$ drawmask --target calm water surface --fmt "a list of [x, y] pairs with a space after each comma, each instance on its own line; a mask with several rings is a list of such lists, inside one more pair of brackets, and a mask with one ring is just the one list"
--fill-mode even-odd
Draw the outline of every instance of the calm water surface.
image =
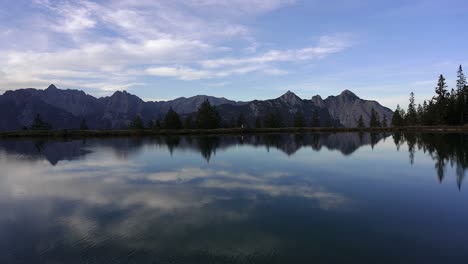
[[463, 181], [468, 165], [468, 135], [460, 134], [365, 134], [344, 133], [338, 134], [201, 137], [180, 137], [97, 139], [63, 141], [31, 140], [0, 140], [0, 263], [337, 263], [468, 263], [468, 193]]

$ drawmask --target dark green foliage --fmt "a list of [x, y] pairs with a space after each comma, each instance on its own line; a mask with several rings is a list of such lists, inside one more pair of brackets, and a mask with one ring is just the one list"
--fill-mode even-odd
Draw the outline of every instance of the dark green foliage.
[[171, 107], [166, 114], [164, 120], [164, 128], [169, 129], [181, 129], [182, 127], [182, 123], [178, 114], [178, 113], [173, 110], [172, 107]]
[[140, 116], [136, 116], [138, 117], [135, 117], [133, 121], [130, 124], [129, 128], [132, 129], [139, 130], [143, 130], [144, 128], [144, 123]]
[[463, 90], [464, 91], [463, 93], [465, 98], [464, 109], [463, 107], [464, 111], [463, 109], [464, 113], [463, 116], [464, 116], [463, 120], [463, 124], [468, 124], [468, 86], [465, 86]]
[[439, 77], [439, 79], [437, 85], [435, 89], [436, 97], [435, 95], [435, 100], [438, 102], [445, 100], [448, 96], [447, 86], [445, 78], [442, 74]]
[[48, 123], [42, 120], [41, 116], [38, 114], [37, 113], [34, 119], [30, 128], [32, 130], [51, 130], [52, 128], [52, 126]]
[[316, 109], [315, 109], [312, 115], [312, 119], [311, 126], [314, 127], [320, 127], [320, 115], [318, 110]]
[[192, 116], [188, 115], [190, 116], [186, 116], [184, 120], [184, 124], [183, 125], [184, 129], [193, 129], [193, 121]]
[[[442, 74], [439, 76], [437, 84], [435, 88], [435, 95], [431, 100], [423, 102], [423, 105], [418, 105], [417, 109], [414, 106], [414, 94], [411, 92], [410, 99], [410, 103], [408, 107], [408, 112], [406, 115], [403, 110], [399, 111], [401, 117], [406, 121], [406, 125], [422, 125], [426, 126], [439, 125], [462, 125], [468, 122], [468, 88], [466, 88], [466, 78], [460, 65], [457, 74], [456, 89], [452, 89], [448, 93], [446, 79]], [[400, 120], [399, 119], [398, 115], [394, 114], [392, 121]], [[398, 122], [393, 125], [398, 126]]]
[[163, 128], [162, 127], [161, 121], [159, 119], [157, 120], [156, 121], [154, 128], [156, 130]]
[[153, 120], [149, 120], [147, 123], [146, 127], [149, 129], [154, 129], [155, 125], [154, 121]]
[[406, 125], [410, 126], [414, 126], [417, 125], [417, 121], [418, 117], [417, 116], [417, 112], [415, 102], [414, 94], [412, 91], [410, 94], [408, 109], [405, 118]]
[[305, 119], [303, 113], [299, 111], [297, 111], [294, 116], [294, 127], [305, 127], [306, 125]]
[[388, 123], [387, 118], [388, 117], [384, 116], [382, 121], [381, 126], [385, 128], [388, 127]]
[[363, 118], [363, 117], [361, 114], [357, 122], [358, 124], [357, 123], [357, 128], [365, 128], [365, 124]]
[[219, 128], [220, 126], [220, 117], [218, 112], [215, 107], [211, 106], [211, 105], [208, 100], [205, 100], [200, 106], [197, 112], [197, 119], [196, 124], [197, 128], [202, 129], [212, 129]]
[[269, 112], [265, 117], [264, 126], [267, 128], [277, 128], [282, 127], [283, 124], [281, 114], [278, 112]]
[[417, 111], [417, 125], [422, 125], [423, 122], [424, 110], [423, 106], [420, 104], [418, 104]]
[[80, 130], [88, 130], [89, 128], [87, 124], [86, 119], [83, 118], [81, 121], [80, 126]]
[[466, 78], [463, 72], [462, 65], [460, 65], [458, 70], [457, 72], [457, 76], [456, 89], [458, 94], [462, 93], [467, 84], [466, 79]]
[[376, 127], [381, 127], [381, 124], [379, 115], [375, 110], [373, 107], [371, 110], [371, 114], [369, 127], [373, 128]]
[[235, 128], [237, 125], [236, 119], [233, 117], [231, 117], [229, 121], [230, 122], [227, 122], [224, 126], [224, 127], [229, 128]]
[[260, 117], [261, 116], [257, 116], [255, 122], [255, 128], [262, 128], [263, 126], [262, 121]]
[[393, 115], [392, 120], [392, 125], [396, 127], [404, 126], [404, 116], [402, 116], [402, 110], [401, 110], [399, 105], [397, 105], [397, 107]]
[[246, 121], [243, 113], [241, 112], [238, 117], [237, 119], [236, 126], [239, 127], [245, 127], [245, 123]]

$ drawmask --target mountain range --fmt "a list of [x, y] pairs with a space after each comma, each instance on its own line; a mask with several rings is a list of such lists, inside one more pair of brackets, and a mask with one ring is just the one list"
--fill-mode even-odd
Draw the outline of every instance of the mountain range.
[[318, 94], [310, 99], [303, 99], [289, 91], [275, 99], [240, 102], [211, 96], [199, 95], [187, 98], [183, 97], [168, 101], [144, 101], [140, 98], [125, 91], [118, 91], [110, 96], [97, 98], [79, 90], [59, 89], [53, 84], [44, 90], [30, 88], [7, 91], [0, 97], [0, 130], [18, 130], [31, 125], [35, 116], [40, 113], [42, 119], [58, 129], [71, 129], [78, 128], [81, 120], [85, 119], [90, 129], [117, 129], [127, 127], [133, 119], [139, 116], [146, 122], [153, 120], [161, 120], [169, 109], [171, 107], [183, 117], [194, 115], [200, 105], [206, 100], [216, 107], [220, 115], [222, 124], [226, 124], [235, 119], [242, 113], [244, 117], [246, 126], [254, 127], [257, 117], [263, 118], [266, 114], [274, 112], [280, 114], [285, 126], [292, 126], [294, 122], [294, 114], [299, 111], [303, 113], [306, 123], [310, 124], [314, 112], [319, 113], [321, 126], [356, 127], [358, 118], [362, 115], [364, 122], [369, 123], [372, 108], [378, 113], [381, 118], [385, 117], [390, 121], [394, 112], [375, 101], [362, 99], [347, 89], [337, 96], [330, 96], [323, 100]]

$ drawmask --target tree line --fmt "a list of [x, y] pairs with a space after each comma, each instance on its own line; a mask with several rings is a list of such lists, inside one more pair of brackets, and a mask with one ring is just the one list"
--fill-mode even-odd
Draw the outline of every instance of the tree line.
[[438, 79], [435, 89], [435, 94], [430, 100], [424, 100], [422, 104], [415, 105], [415, 95], [412, 91], [410, 94], [409, 103], [406, 111], [398, 105], [394, 113], [392, 120], [393, 126], [413, 126], [458, 125], [463, 125], [468, 123], [468, 88], [466, 78], [463, 72], [462, 65], [460, 65], [457, 72], [456, 86], [449, 91], [445, 77], [441, 74]]
[[211, 105], [209, 101], [205, 100], [200, 106], [195, 114], [195, 116], [191, 115], [186, 116], [183, 121], [179, 114], [171, 107], [169, 109], [165, 114], [164, 118], [160, 118], [155, 121], [150, 120], [145, 124], [140, 116], [135, 117], [135, 119], [130, 123], [129, 128], [132, 129], [200, 129], [212, 129], [219, 128], [221, 124], [221, 119], [219, 113], [215, 107]]
[[[140, 116], [135, 117], [128, 127], [131, 129], [204, 129], [227, 128], [245, 128], [251, 126], [247, 120], [244, 113], [240, 112], [237, 117], [238, 118], [233, 117], [228, 121], [223, 123], [221, 119], [220, 115], [215, 106], [212, 106], [208, 100], [206, 100], [201, 104], [196, 113], [187, 115], [184, 119], [171, 107], [169, 108], [164, 117], [160, 117], [156, 121], [152, 120], [149, 121], [145, 124], [143, 120]], [[257, 116], [253, 124], [254, 128], [278, 128], [286, 126], [281, 113], [278, 111], [271, 111], [262, 116]], [[322, 124], [319, 111], [316, 109], [312, 114], [310, 122], [306, 122], [306, 117], [303, 112], [297, 111], [293, 116], [293, 127], [320, 127]], [[323, 124], [326, 126], [331, 126], [330, 122]]]

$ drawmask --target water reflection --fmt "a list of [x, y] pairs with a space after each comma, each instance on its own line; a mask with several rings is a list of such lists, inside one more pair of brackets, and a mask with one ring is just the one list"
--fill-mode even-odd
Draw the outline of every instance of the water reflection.
[[136, 154], [146, 145], [166, 146], [171, 154], [177, 149], [182, 150], [190, 149], [199, 152], [208, 162], [217, 149], [226, 149], [240, 145], [249, 145], [257, 147], [264, 147], [268, 150], [274, 148], [279, 150], [290, 156], [302, 148], [311, 147], [314, 151], [319, 151], [323, 148], [340, 151], [344, 155], [350, 155], [362, 146], [369, 145], [374, 146], [381, 140], [389, 136], [389, 134], [361, 133], [341, 133], [337, 134], [278, 134], [256, 135], [232, 136], [183, 136], [172, 136], [148, 138], [123, 138], [101, 139], [71, 140], [64, 140], [60, 141], [43, 139], [22, 139], [0, 140], [0, 149], [10, 154], [15, 154], [33, 159], [44, 158], [48, 160], [52, 165], [56, 165], [58, 161], [77, 159], [91, 152], [85, 148], [89, 146], [110, 147], [119, 157], [124, 158], [129, 155]]
[[456, 171], [457, 185], [460, 190], [468, 165], [468, 135], [464, 134], [449, 134], [445, 133], [431, 134], [409, 134], [394, 133], [393, 138], [397, 149], [406, 142], [408, 148], [410, 163], [414, 165], [414, 158], [416, 150], [421, 150], [429, 155], [435, 162], [434, 167], [437, 173], [438, 178], [441, 183], [444, 180], [447, 167], [450, 163], [451, 167], [456, 166]]
[[[442, 181], [450, 171], [449, 164], [455, 167], [457, 186], [461, 187], [467, 164], [467, 136], [460, 134], [392, 134], [371, 134], [345, 133], [341, 134], [290, 134], [207, 137], [174, 137], [97, 139], [56, 141], [32, 139], [0, 141], [0, 263], [295, 263], [326, 262], [367, 263], [456, 262], [467, 257], [465, 250], [468, 234], [464, 227], [468, 218], [465, 201], [466, 193], [443, 188], [425, 174], [430, 170]], [[420, 195], [419, 188], [430, 190], [431, 196]], [[435, 229], [433, 219], [444, 223]], [[406, 177], [409, 171], [418, 177]], [[437, 246], [439, 250], [428, 250]], [[410, 170], [420, 164], [417, 170]]]
[[338, 134], [283, 134], [261, 135], [229, 136], [205, 136], [187, 137], [174, 136], [147, 138], [128, 138], [73, 140], [67, 140], [59, 141], [43, 139], [11, 140], [0, 140], [0, 149], [10, 154], [15, 154], [30, 160], [46, 159], [51, 165], [55, 165], [62, 160], [72, 160], [81, 158], [90, 153], [89, 146], [100, 147], [107, 147], [113, 150], [117, 157], [125, 159], [130, 155], [136, 155], [147, 145], [165, 146], [172, 155], [175, 150], [192, 150], [200, 153], [208, 163], [212, 156], [216, 154], [217, 149], [225, 150], [229, 148], [241, 145], [250, 145], [256, 147], [264, 147], [268, 152], [272, 147], [279, 150], [290, 156], [302, 148], [310, 148], [317, 152], [323, 148], [340, 151], [344, 155], [351, 155], [362, 146], [370, 145], [372, 148], [382, 140], [391, 135], [398, 151], [405, 142], [408, 149], [410, 163], [414, 165], [414, 158], [416, 150], [421, 150], [431, 156], [435, 161], [434, 166], [440, 182], [444, 179], [447, 165], [456, 166], [457, 185], [460, 189], [468, 166], [468, 136], [464, 134], [434, 134], [396, 133], [392, 134], [386, 133], [342, 133]]

